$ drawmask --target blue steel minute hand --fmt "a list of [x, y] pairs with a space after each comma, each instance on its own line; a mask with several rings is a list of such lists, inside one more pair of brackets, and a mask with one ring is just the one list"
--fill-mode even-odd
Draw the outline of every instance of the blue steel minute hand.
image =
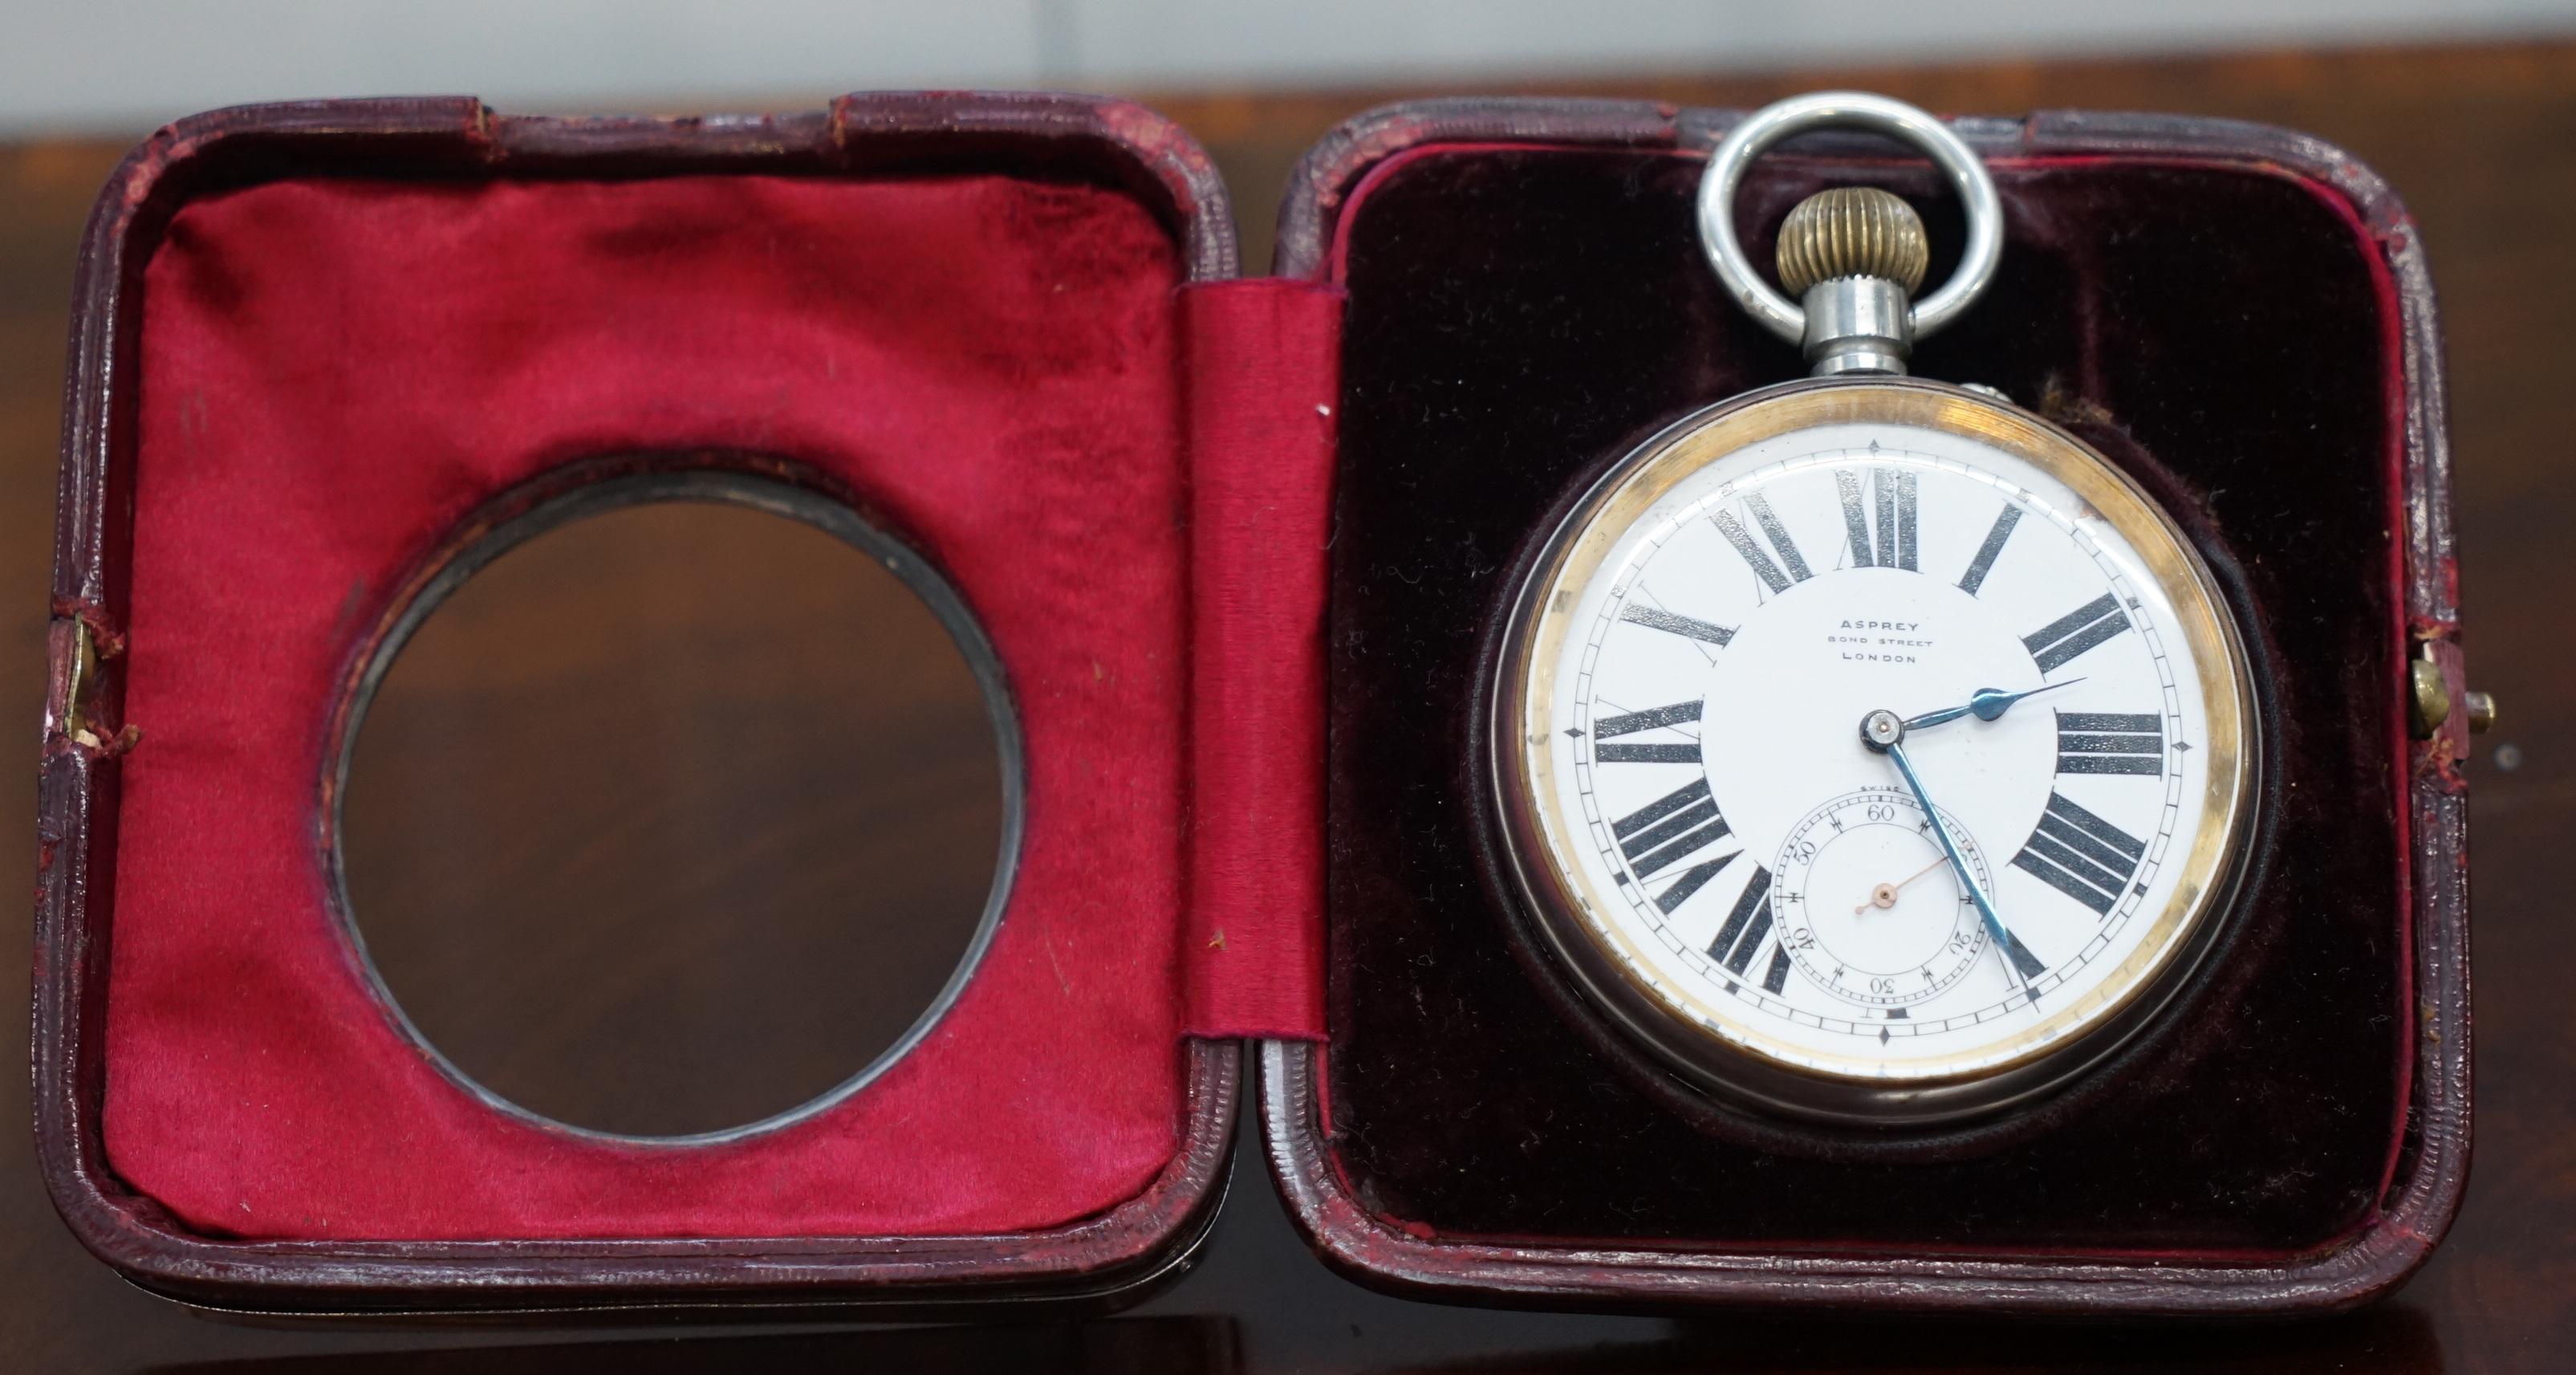
[[1925, 813], [1932, 832], [1964, 889], [1981, 915], [2001, 960], [2035, 1004], [2036, 996], [2029, 986], [2029, 977], [2012, 954], [2017, 944], [2000, 918], [1991, 899], [1968, 866], [1945, 821], [1928, 796], [1901, 745], [1907, 725], [1890, 712], [1875, 711], [1864, 717], [1860, 731], [1863, 743], [1871, 750], [1889, 756]]
[[1982, 688], [1973, 693], [1967, 704], [1924, 713], [1904, 720], [1902, 724], [1909, 731], [1940, 725], [1972, 714], [1982, 721], [1990, 722], [2000, 718], [2016, 703], [2026, 698], [2084, 682], [2081, 677], [2018, 692], [2009, 692], [1994, 688]]

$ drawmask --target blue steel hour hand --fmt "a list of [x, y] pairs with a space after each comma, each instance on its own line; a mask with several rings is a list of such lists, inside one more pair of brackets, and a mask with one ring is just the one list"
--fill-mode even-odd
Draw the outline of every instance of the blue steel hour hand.
[[2035, 1004], [2036, 998], [2029, 984], [2029, 973], [2013, 955], [2017, 945], [1998, 914], [1991, 899], [1970, 868], [1939, 811], [1935, 807], [1901, 746], [1908, 724], [1886, 710], [1869, 712], [1861, 721], [1860, 736], [1864, 746], [1891, 759], [1924, 812], [1934, 836], [1966, 893], [1980, 914], [1999, 958]]
[[2082, 677], [2018, 692], [2009, 692], [1994, 688], [1982, 688], [1973, 693], [1967, 704], [1925, 713], [1905, 719], [1901, 724], [1909, 731], [1940, 725], [1972, 714], [1982, 721], [1991, 722], [2003, 716], [2014, 704], [2026, 698], [2081, 683]]

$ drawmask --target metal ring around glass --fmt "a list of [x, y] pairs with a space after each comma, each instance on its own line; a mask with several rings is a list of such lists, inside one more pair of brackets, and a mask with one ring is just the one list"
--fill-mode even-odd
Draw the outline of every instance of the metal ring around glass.
[[1984, 163], [1952, 130], [1927, 112], [1891, 98], [1860, 92], [1818, 92], [1782, 100], [1754, 112], [1729, 132], [1714, 151], [1698, 191], [1697, 212], [1703, 247], [1718, 276], [1741, 306], [1774, 333], [1795, 344], [1804, 341], [1806, 310], [1775, 287], [1751, 264], [1735, 231], [1731, 206], [1744, 175], [1754, 158], [1790, 136], [1821, 128], [1850, 128], [1880, 133], [1926, 153], [1962, 199], [1968, 235], [1958, 267], [1946, 283], [1913, 307], [1915, 337], [1930, 335], [1961, 313], [1992, 281], [2002, 250], [2000, 197]]

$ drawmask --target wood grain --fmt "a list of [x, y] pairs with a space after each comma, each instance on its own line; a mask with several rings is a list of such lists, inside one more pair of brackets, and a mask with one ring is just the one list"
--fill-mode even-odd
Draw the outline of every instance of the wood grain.
[[[288, 1331], [209, 1325], [123, 1286], [51, 1218], [22, 1133], [0, 1134], [0, 1340], [25, 1369], [251, 1368], [258, 1357], [329, 1369], [743, 1369], [884, 1361], [947, 1367], [1686, 1369], [1720, 1360], [1796, 1370], [2142, 1369], [2555, 1370], [2576, 1338], [2576, 1038], [2564, 1009], [2576, 938], [2553, 878], [2557, 844], [2576, 811], [2576, 731], [2547, 712], [2576, 694], [2576, 656], [2562, 636], [2572, 583], [2562, 559], [2576, 494], [2563, 470], [2576, 398], [2559, 378], [2576, 297], [2563, 246], [2576, 205], [2576, 47], [2510, 47], [2138, 62], [1799, 72], [1711, 81], [1680, 76], [1589, 84], [1585, 92], [1736, 106], [1819, 85], [1860, 85], [1952, 110], [2011, 112], [2041, 106], [2132, 108], [2268, 120], [2318, 133], [2367, 159], [2400, 190], [2421, 223], [2447, 316], [2470, 679], [2501, 696], [2505, 719], [2474, 762], [2480, 1160], [2462, 1218], [2429, 1267], [2392, 1302], [2342, 1320], [2257, 1329], [2024, 1329], [1989, 1325], [1707, 1324], [1457, 1311], [1368, 1295], [1329, 1275], [1290, 1232], [1258, 1168], [1245, 1168], [1203, 1268], [1134, 1317], [1075, 1328], [776, 1336], [661, 1327], [648, 1334], [504, 1334], [467, 1330]], [[64, 313], [77, 229], [118, 148], [67, 144], [0, 149], [0, 582], [19, 591], [0, 605], [0, 689], [32, 718], [40, 692]], [[1239, 202], [1249, 264], [1266, 263], [1269, 218], [1289, 166], [1330, 125], [1370, 104], [1406, 92], [1148, 98], [1213, 149]], [[25, 893], [33, 883], [31, 845], [0, 859]], [[24, 1080], [11, 1081], [0, 1105], [25, 1120]], [[24, 908], [0, 930], [26, 947]], [[1573, 93], [1493, 82], [1482, 90]]]

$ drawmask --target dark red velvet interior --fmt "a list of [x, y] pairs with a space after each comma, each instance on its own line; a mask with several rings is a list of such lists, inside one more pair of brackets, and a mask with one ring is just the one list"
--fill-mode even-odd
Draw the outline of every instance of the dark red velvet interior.
[[[1580, 476], [1686, 409], [1803, 372], [1796, 354], [1730, 305], [1702, 257], [1690, 212], [1701, 160], [1639, 149], [1431, 146], [1380, 166], [1342, 212], [1334, 276], [1349, 289], [1331, 595], [1328, 1117], [1339, 1168], [1358, 1198], [1410, 1230], [1434, 1236], [2254, 1258], [2328, 1245], [2378, 1205], [2402, 1139], [2411, 1052], [2396, 587], [2394, 306], [2376, 249], [2334, 193], [2268, 169], [2133, 158], [1999, 163], [2010, 241], [1992, 293], [1915, 358], [1922, 376], [1997, 385], [2087, 435], [2175, 508], [2206, 548], [2256, 646], [2272, 734], [2261, 872], [2207, 974], [2159, 1032], [2033, 1120], [1908, 1153], [1859, 1139], [1801, 1150], [1691, 1102], [1605, 1035], [1579, 1032], [1545, 973], [1516, 959], [1470, 761], [1475, 701], [1494, 604], [1551, 508]], [[1925, 204], [1937, 242], [1956, 243], [1955, 216], [1916, 169], [1774, 157], [1758, 167], [1744, 217], [1764, 229], [1823, 180], [1875, 179]]]
[[[1063, 1223], [1134, 1197], [1172, 1157], [1185, 1115], [1178, 960], [1186, 632], [1174, 242], [1133, 198], [1089, 186], [961, 175], [926, 179], [690, 177], [614, 182], [284, 181], [202, 199], [182, 209], [145, 273], [126, 717], [145, 733], [124, 767], [109, 984], [104, 1125], [109, 1162], [124, 1182], [204, 1233], [277, 1238], [946, 1235]], [[498, 1115], [439, 1074], [375, 1003], [335, 915], [316, 834], [328, 724], [362, 633], [460, 519], [531, 476], [598, 454], [700, 447], [772, 455], [872, 510], [942, 567], [982, 620], [1004, 663], [1025, 733], [1029, 820], [1011, 906], [977, 977], [929, 1039], [872, 1086], [819, 1116], [734, 1144], [652, 1148], [574, 1137]]]

